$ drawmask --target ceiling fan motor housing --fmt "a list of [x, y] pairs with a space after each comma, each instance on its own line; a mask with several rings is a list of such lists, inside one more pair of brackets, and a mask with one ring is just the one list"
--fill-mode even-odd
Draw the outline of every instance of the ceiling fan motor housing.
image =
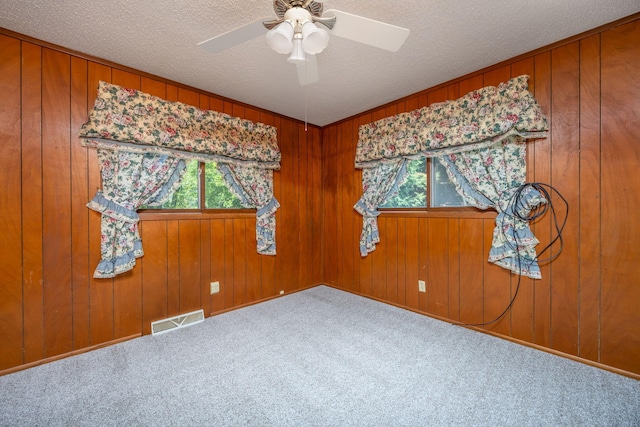
[[302, 26], [305, 22], [312, 21], [312, 17], [311, 13], [307, 10], [300, 7], [294, 7], [286, 11], [284, 17], [285, 21], [290, 21], [294, 28], [298, 25]]

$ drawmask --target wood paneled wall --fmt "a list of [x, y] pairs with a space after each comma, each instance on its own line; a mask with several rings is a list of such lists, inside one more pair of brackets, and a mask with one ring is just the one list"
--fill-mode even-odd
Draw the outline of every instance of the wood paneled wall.
[[[321, 129], [292, 120], [98, 60], [84, 57], [4, 31], [0, 31], [0, 206], [0, 315], [0, 374], [45, 361], [150, 332], [151, 321], [203, 308], [206, 316], [321, 283], [321, 221], [322, 184], [321, 173]], [[277, 256], [261, 256], [256, 253], [255, 213], [180, 214], [141, 214], [141, 232], [145, 253], [134, 270], [113, 279], [91, 278], [100, 256], [100, 215], [85, 207], [101, 184], [96, 151], [82, 147], [76, 135], [95, 99], [99, 79], [166, 98], [276, 126], [282, 154], [282, 169], [274, 174], [275, 193], [282, 206], [277, 215]], [[220, 281], [220, 294], [209, 295], [209, 282]]]
[[[361, 217], [352, 210], [361, 193], [361, 172], [353, 168], [358, 126], [380, 118], [460, 96], [472, 90], [523, 74], [530, 74], [530, 88], [551, 120], [551, 136], [528, 144], [528, 179], [553, 185], [567, 198], [570, 208], [561, 257], [542, 266], [543, 280], [522, 280], [514, 306], [502, 320], [483, 328], [490, 333], [636, 376], [640, 376], [640, 256], [633, 236], [639, 235], [640, 153], [640, 21], [636, 19], [492, 67], [321, 129], [263, 111], [170, 82], [0, 30], [0, 221], [0, 374], [150, 332], [150, 321], [201, 308], [209, 315], [324, 283], [443, 319], [478, 324], [499, 315], [516, 291], [517, 277], [487, 262], [495, 213], [461, 212], [384, 213], [379, 220], [382, 241], [375, 252], [362, 259], [358, 251]], [[101, 184], [95, 151], [80, 147], [76, 135], [92, 104], [99, 79], [154, 94], [276, 126], [283, 157], [281, 171], [275, 173], [275, 193], [282, 206], [277, 215], [277, 257], [258, 256], [255, 251], [255, 217], [250, 214], [142, 214], [141, 230], [145, 254], [133, 271], [109, 280], [91, 278], [99, 257], [99, 215], [84, 206]], [[532, 225], [543, 247], [553, 236], [549, 215]], [[209, 282], [220, 281], [221, 293], [209, 296]], [[426, 280], [427, 293], [418, 293], [417, 280]]]
[[[530, 88], [550, 120], [550, 137], [528, 142], [528, 180], [553, 185], [567, 200], [570, 206], [564, 236], [564, 248], [559, 258], [542, 266], [542, 280], [523, 279], [512, 309], [498, 322], [482, 327], [491, 333], [638, 376], [640, 372], [640, 253], [635, 241], [640, 232], [640, 65], [640, 22], [637, 18], [515, 59], [323, 128], [324, 240], [325, 283], [444, 319], [466, 323], [482, 323], [493, 319], [505, 309], [516, 289], [517, 277], [487, 261], [496, 214], [465, 212], [383, 213], [379, 218], [381, 242], [375, 252], [361, 259], [358, 246], [362, 219], [352, 208], [361, 195], [361, 171], [353, 169], [359, 126], [381, 118], [464, 95], [470, 91], [524, 74], [530, 75]], [[544, 248], [553, 236], [550, 214], [534, 223], [533, 230]], [[418, 293], [418, 280], [426, 281], [427, 293]], [[560, 201], [553, 198], [560, 217], [564, 214]]]

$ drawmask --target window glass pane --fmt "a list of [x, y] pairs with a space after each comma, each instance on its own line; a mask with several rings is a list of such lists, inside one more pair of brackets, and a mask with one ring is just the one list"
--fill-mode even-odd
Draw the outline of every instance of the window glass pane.
[[199, 209], [199, 177], [198, 168], [199, 162], [196, 160], [187, 161], [187, 167], [180, 186], [172, 196], [172, 198], [160, 206], [144, 206], [140, 209]]
[[218, 170], [215, 163], [205, 163], [205, 208], [212, 209], [242, 209], [243, 207], [240, 202], [240, 199], [230, 192], [225, 183], [222, 176]]
[[409, 161], [407, 168], [408, 174], [406, 181], [400, 186], [398, 194], [387, 202], [382, 208], [422, 208], [426, 207], [426, 191], [427, 187], [426, 164], [426, 158]]
[[445, 168], [435, 157], [431, 162], [431, 207], [456, 207], [469, 206], [463, 199], [456, 190], [454, 184], [450, 181]]

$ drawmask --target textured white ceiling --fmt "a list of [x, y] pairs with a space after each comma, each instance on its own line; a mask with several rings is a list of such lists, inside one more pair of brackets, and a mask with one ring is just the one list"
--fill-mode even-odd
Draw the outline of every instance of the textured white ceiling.
[[299, 86], [295, 67], [269, 48], [263, 36], [214, 55], [198, 47], [197, 43], [263, 17], [269, 19], [275, 17], [271, 0], [62, 0], [52, 1], [30, 0], [0, 0], [0, 27], [114, 62], [310, 123], [323, 126], [452, 79], [640, 11], [640, 0], [479, 0], [354, 0], [348, 1], [328, 0], [324, 3], [325, 11], [332, 8], [408, 28], [412, 32], [399, 52], [392, 53], [333, 36], [328, 46], [318, 57], [320, 82], [304, 87]]

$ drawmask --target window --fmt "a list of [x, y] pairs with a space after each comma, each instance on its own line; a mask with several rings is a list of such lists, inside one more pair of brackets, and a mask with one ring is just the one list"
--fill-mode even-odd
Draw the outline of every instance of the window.
[[445, 169], [437, 159], [432, 159], [420, 158], [409, 162], [407, 167], [408, 175], [406, 181], [400, 186], [398, 194], [380, 208], [439, 208], [462, 207], [469, 206], [462, 198], [455, 189], [455, 185], [450, 181]]
[[216, 166], [216, 163], [203, 163], [196, 160], [187, 161], [187, 167], [180, 186], [173, 195], [171, 199], [160, 206], [144, 206], [140, 209], [172, 209], [179, 210], [200, 209], [203, 204], [203, 209], [244, 209], [241, 204], [239, 198], [230, 192]]

